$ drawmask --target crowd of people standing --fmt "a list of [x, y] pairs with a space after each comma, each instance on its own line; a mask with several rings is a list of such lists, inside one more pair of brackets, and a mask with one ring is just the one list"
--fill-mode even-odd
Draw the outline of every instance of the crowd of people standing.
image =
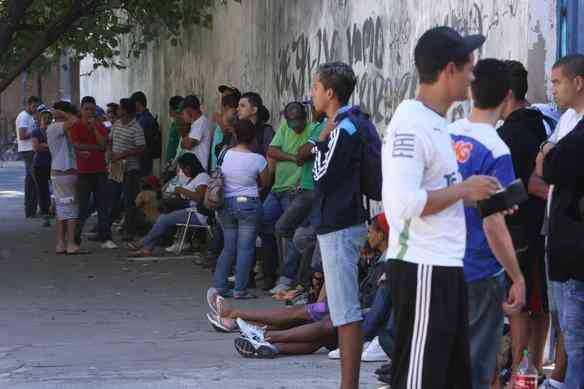
[[[103, 249], [116, 249], [112, 228], [119, 227], [131, 257], [151, 257], [159, 244], [172, 241], [176, 227], [199, 226], [211, 231], [206, 257], [199, 263], [213, 270], [212, 288], [208, 290], [209, 321], [219, 332], [240, 332], [233, 346], [243, 357], [272, 358], [280, 354], [307, 354], [327, 346], [330, 358], [341, 360], [341, 388], [359, 388], [360, 361], [390, 361], [375, 372], [388, 388], [519, 388], [524, 362], [535, 369], [538, 382], [548, 388], [580, 389], [584, 387], [584, 249], [581, 237], [584, 232], [584, 183], [579, 161], [584, 145], [584, 55], [570, 55], [557, 61], [550, 76], [556, 105], [564, 112], [559, 118], [546, 106], [527, 102], [528, 71], [520, 62], [490, 58], [476, 61], [474, 53], [486, 40], [480, 35], [464, 37], [446, 26], [426, 30], [415, 46], [414, 59], [420, 82], [418, 99], [403, 101], [395, 111], [382, 142], [368, 115], [350, 103], [357, 81], [352, 67], [340, 62], [321, 64], [316, 71], [310, 101], [291, 101], [282, 108], [283, 119], [275, 131], [269, 123], [271, 116], [260, 95], [225, 85], [219, 86], [221, 109], [208, 118], [197, 95], [175, 96], [169, 100], [170, 122], [160, 180], [153, 176], [155, 161], [163, 157], [159, 121], [148, 110], [146, 96], [141, 91], [101, 109], [92, 96], [83, 97], [79, 112], [73, 104], [61, 100], [48, 109], [34, 96], [16, 121], [19, 148], [26, 165], [25, 216], [34, 217], [38, 205], [46, 224], [55, 211], [57, 223], [57, 254], [83, 255], [82, 236], [100, 242]], [[265, 291], [295, 308], [274, 311], [240, 310], [224, 300], [257, 298], [252, 290], [261, 279]], [[555, 368], [548, 378], [543, 375], [544, 348], [550, 323], [555, 337]], [[446, 117], [453, 103], [471, 98], [474, 106], [467, 117], [450, 124]], [[367, 213], [369, 199], [382, 200], [383, 212], [374, 216]], [[508, 200], [506, 188], [523, 187], [522, 200]], [[98, 221], [89, 236], [83, 233], [86, 222], [95, 210]], [[501, 338], [511, 338], [510, 352], [501, 352]], [[185, 247], [176, 240], [166, 251]]]

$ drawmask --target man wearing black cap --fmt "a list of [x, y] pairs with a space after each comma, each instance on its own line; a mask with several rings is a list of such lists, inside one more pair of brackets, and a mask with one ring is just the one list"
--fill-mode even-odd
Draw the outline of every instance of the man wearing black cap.
[[420, 81], [418, 99], [401, 102], [390, 122], [382, 151], [383, 175], [383, 202], [390, 224], [390, 244], [387, 252], [390, 287], [395, 306], [395, 347], [392, 359], [392, 388], [471, 389], [467, 294], [463, 271], [466, 234], [463, 200], [470, 203], [488, 198], [500, 188], [496, 178], [484, 176], [473, 176], [462, 182], [448, 129], [447, 111], [454, 102], [468, 99], [468, 89], [473, 78], [474, 50], [482, 45], [485, 38], [479, 35], [463, 37], [449, 27], [438, 27], [425, 31], [415, 47], [415, 62]]

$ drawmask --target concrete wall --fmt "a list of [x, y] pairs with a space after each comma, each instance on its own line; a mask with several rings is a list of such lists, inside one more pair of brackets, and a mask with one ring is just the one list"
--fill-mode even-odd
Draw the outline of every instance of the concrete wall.
[[[261, 93], [272, 112], [274, 125], [280, 120], [280, 112], [286, 102], [309, 95], [312, 74], [319, 63], [339, 59], [351, 63], [360, 78], [353, 100], [369, 110], [382, 132], [401, 99], [415, 96], [417, 82], [412, 56], [416, 39], [428, 28], [434, 25], [447, 24], [464, 33], [483, 33], [489, 38], [478, 56], [517, 59], [529, 65], [531, 81], [531, 97], [535, 102], [546, 99], [546, 82], [556, 53], [555, 38], [555, 0], [272, 0], [246, 0], [240, 4], [232, 1], [217, 2], [212, 31], [195, 27], [184, 32], [181, 46], [176, 48], [164, 41], [154, 43], [139, 60], [127, 61], [128, 70], [99, 69], [81, 78], [81, 94], [93, 94], [101, 104], [129, 95], [132, 91], [143, 90], [150, 97], [152, 110], [165, 116], [168, 97], [177, 94], [195, 93], [201, 97], [208, 113], [217, 107], [218, 100], [217, 85], [231, 82], [243, 91], [254, 90]], [[453, 110], [453, 116], [461, 116], [469, 106], [464, 104]], [[81, 74], [91, 71], [91, 58], [82, 63]]]

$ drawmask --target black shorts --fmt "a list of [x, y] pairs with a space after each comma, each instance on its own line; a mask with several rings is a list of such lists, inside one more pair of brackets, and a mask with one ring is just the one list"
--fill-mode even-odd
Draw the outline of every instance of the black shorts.
[[416, 264], [398, 260], [389, 260], [387, 264], [389, 285], [393, 301], [395, 320], [395, 344], [392, 359], [392, 389], [468, 389], [472, 387], [470, 369], [470, 357], [467, 290], [462, 267], [447, 267]]
[[547, 284], [545, 258], [545, 240], [542, 235], [530, 240], [528, 246], [524, 249], [517, 252], [517, 256], [518, 262], [526, 283], [526, 305], [522, 311], [532, 314], [546, 314], [550, 311], [547, 296]]

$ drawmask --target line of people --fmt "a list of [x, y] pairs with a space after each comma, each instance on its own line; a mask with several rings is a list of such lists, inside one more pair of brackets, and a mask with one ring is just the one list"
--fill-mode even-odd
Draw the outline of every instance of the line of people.
[[[415, 46], [414, 59], [420, 82], [418, 99], [403, 101], [394, 113], [382, 142], [368, 115], [350, 103], [356, 84], [355, 71], [345, 63], [336, 62], [319, 65], [314, 78], [311, 101], [292, 101], [282, 109], [283, 120], [276, 131], [269, 125], [270, 115], [259, 94], [221, 85], [221, 110], [208, 120], [196, 95], [170, 98], [171, 115], [162, 188], [154, 178], [140, 182], [153, 173], [152, 160], [160, 157], [161, 139], [157, 121], [147, 109], [147, 99], [141, 91], [100, 113], [92, 97], [84, 97], [79, 114], [71, 103], [58, 102], [40, 122], [46, 138], [35, 137], [35, 153], [50, 153], [50, 175], [58, 223], [57, 253], [84, 254], [80, 246], [82, 227], [95, 207], [98, 217], [95, 237], [106, 249], [118, 247], [112, 240], [112, 224], [123, 217], [121, 227], [132, 257], [153, 256], [157, 245], [172, 238], [177, 225], [208, 227], [213, 231], [207, 259], [200, 264], [213, 268], [213, 287], [208, 291], [209, 321], [217, 330], [242, 332], [233, 345], [245, 358], [316, 352], [321, 346], [332, 348], [331, 358], [341, 358], [341, 388], [358, 388], [360, 362], [378, 354], [392, 362], [376, 372], [392, 388], [464, 388], [515, 387], [526, 348], [529, 361], [543, 381], [543, 352], [550, 316], [557, 339], [555, 370], [544, 384], [549, 388], [580, 389], [584, 383], [583, 272], [580, 234], [583, 226], [584, 204], [579, 160], [584, 128], [584, 56], [573, 54], [556, 62], [551, 77], [556, 104], [566, 110], [558, 122], [544, 107], [527, 102], [527, 71], [520, 62], [483, 59], [475, 63], [475, 52], [486, 40], [480, 35], [463, 37], [448, 27], [436, 27], [424, 33]], [[258, 297], [250, 291], [262, 277], [266, 291], [296, 308], [266, 312], [241, 310], [226, 304], [225, 298], [246, 299]], [[486, 217], [479, 207], [519, 179], [529, 194], [522, 204], [505, 204]], [[450, 124], [446, 118], [451, 104], [471, 97], [474, 105], [468, 117]], [[507, 366], [498, 357], [506, 316], [510, 324], [511, 354]], [[367, 230], [366, 198], [383, 199], [384, 213], [375, 217]], [[18, 122], [19, 142], [25, 142], [32, 122], [26, 117]], [[28, 115], [37, 110], [38, 100], [29, 99]], [[370, 249], [377, 254], [367, 262]]]

